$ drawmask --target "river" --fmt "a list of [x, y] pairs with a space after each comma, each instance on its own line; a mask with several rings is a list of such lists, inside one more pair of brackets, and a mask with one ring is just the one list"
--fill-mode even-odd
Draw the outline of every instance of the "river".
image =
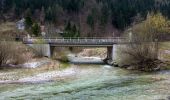
[[1, 84], [0, 87], [0, 99], [3, 100], [23, 100], [21, 99], [28, 100], [157, 100], [161, 99], [166, 100], [170, 99], [170, 71], [164, 71], [152, 73], [148, 74], [149, 73], [143, 73], [136, 71], [128, 71], [124, 69], [112, 67], [107, 65], [74, 65], [73, 68], [75, 69], [76, 73], [68, 77], [61, 77], [61, 78], [54, 81], [42, 83], [31, 84], [27, 83], [23, 84]]

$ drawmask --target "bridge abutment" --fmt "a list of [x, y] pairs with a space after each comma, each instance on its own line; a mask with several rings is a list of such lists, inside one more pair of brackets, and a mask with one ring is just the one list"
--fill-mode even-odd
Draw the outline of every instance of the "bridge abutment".
[[40, 56], [49, 57], [50, 59], [51, 55], [51, 51], [54, 51], [50, 49], [54, 49], [52, 48], [51, 47], [49, 44], [28, 44], [28, 46], [29, 46], [35, 50]]

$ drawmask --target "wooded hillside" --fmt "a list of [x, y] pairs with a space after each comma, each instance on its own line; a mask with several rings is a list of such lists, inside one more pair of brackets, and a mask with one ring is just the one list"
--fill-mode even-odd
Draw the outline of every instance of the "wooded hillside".
[[170, 2], [167, 0], [1, 0], [0, 3], [0, 14], [3, 16], [0, 16], [1, 21], [7, 20], [11, 20], [13, 21], [20, 18], [25, 17], [26, 13], [30, 12], [31, 16], [35, 21], [43, 23], [52, 23], [58, 26], [65, 26], [69, 23], [75, 24], [78, 29], [80, 29], [81, 33], [85, 33], [89, 36], [102, 36], [108, 33], [109, 34], [115, 32], [116, 34], [117, 30], [124, 30], [134, 22], [137, 22], [145, 19], [148, 12], [161, 12], [165, 17], [166, 15], [169, 19], [170, 17]]

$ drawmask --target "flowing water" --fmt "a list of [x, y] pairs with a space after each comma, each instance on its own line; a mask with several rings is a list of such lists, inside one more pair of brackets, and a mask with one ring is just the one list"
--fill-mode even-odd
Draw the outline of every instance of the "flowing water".
[[59, 79], [54, 79], [55, 81], [38, 84], [1, 84], [0, 87], [0, 99], [5, 100], [40, 100], [156, 100], [163, 99], [167, 100], [170, 95], [170, 81], [169, 74], [170, 76], [170, 71], [164, 71], [150, 74], [146, 73], [128, 71], [123, 69], [111, 67], [106, 65], [77, 65], [73, 66], [76, 72], [77, 73], [68, 77], [62, 77]]

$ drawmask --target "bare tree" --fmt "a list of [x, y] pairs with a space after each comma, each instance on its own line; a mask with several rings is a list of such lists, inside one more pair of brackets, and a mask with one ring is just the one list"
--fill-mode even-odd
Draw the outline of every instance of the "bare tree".
[[[54, 25], [55, 24], [49, 23], [47, 23], [46, 26], [45, 30], [47, 38], [48, 37], [58, 37], [59, 35], [60, 34], [56, 31], [58, 31]], [[59, 29], [59, 31], [60, 31], [60, 30]]]
[[136, 69], [147, 71], [151, 71], [158, 68], [158, 63], [159, 61], [157, 55], [158, 57], [158, 45], [156, 41], [153, 40], [155, 39], [149, 38], [146, 36], [145, 39], [143, 35], [143, 38], [137, 36], [133, 36], [133, 39], [131, 40], [131, 44], [129, 44], [126, 46], [121, 48], [121, 52], [124, 57], [122, 57], [122, 61], [127, 63], [133, 66], [135, 66]]
[[20, 64], [26, 62], [28, 60], [28, 56], [27, 59], [24, 55], [23, 57], [23, 54], [28, 52], [27, 48], [23, 46], [22, 45], [17, 43], [13, 41], [9, 41], [1, 40], [0, 45], [0, 66], [2, 66], [8, 64]]

